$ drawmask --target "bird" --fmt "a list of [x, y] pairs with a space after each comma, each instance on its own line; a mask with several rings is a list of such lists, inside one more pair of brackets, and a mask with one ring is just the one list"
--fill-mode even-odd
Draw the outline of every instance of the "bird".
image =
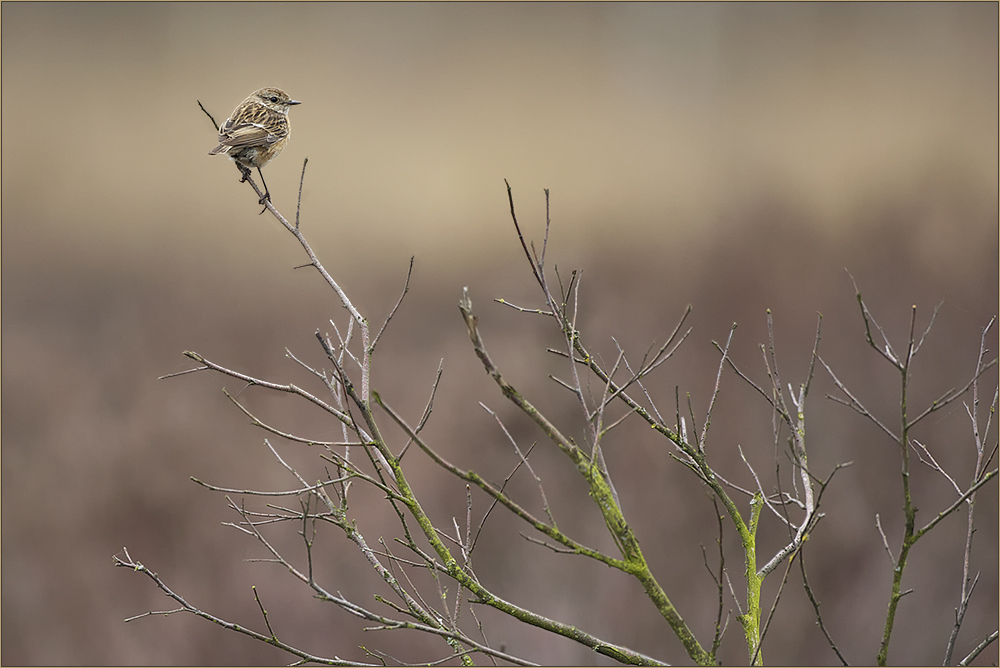
[[288, 114], [290, 107], [302, 103], [292, 99], [282, 90], [272, 87], [265, 87], [254, 92], [238, 105], [230, 116], [219, 129], [218, 146], [210, 151], [209, 155], [225, 154], [236, 163], [243, 176], [241, 182], [248, 179], [251, 167], [257, 169], [265, 189], [265, 195], [258, 201], [261, 205], [270, 200], [270, 194], [260, 170], [278, 155], [287, 144], [290, 133]]

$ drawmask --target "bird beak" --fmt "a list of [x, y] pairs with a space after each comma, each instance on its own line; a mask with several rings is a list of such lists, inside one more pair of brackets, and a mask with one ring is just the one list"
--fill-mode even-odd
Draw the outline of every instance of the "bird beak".
[[300, 101], [291, 100], [286, 104], [291, 105], [297, 105], [303, 103]]

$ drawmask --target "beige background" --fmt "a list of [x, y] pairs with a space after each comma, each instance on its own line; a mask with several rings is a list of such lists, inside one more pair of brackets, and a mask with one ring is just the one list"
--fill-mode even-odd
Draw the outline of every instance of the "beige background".
[[[439, 641], [361, 633], [358, 621], [316, 601], [276, 569], [240, 560], [262, 554], [248, 539], [218, 524], [232, 519], [222, 498], [192, 485], [189, 475], [232, 487], [284, 488], [292, 484], [218, 389], [241, 387], [205, 374], [157, 382], [156, 376], [188, 368], [184, 349], [279, 382], [308, 383], [283, 350], [323, 363], [312, 333], [344, 313], [308, 269], [293, 240], [265, 215], [228, 160], [207, 156], [215, 137], [198, 99], [221, 121], [252, 89], [273, 84], [305, 103], [291, 111], [292, 141], [265, 173], [277, 207], [292, 215], [304, 157], [309, 158], [302, 198], [302, 226], [329, 269], [373, 323], [380, 323], [398, 296], [410, 256], [416, 257], [410, 293], [380, 346], [374, 385], [410, 417], [419, 413], [441, 357], [446, 368], [428, 435], [455, 462], [502, 479], [516, 460], [479, 401], [498, 411], [523, 445], [541, 435], [508, 407], [478, 367], [454, 304], [469, 285], [492, 352], [511, 379], [571, 432], [579, 409], [544, 376], [566, 370], [543, 351], [558, 340], [546, 323], [490, 303], [497, 296], [529, 306], [540, 304], [510, 224], [503, 178], [509, 179], [527, 235], [541, 241], [545, 187], [551, 190], [550, 262], [584, 271], [581, 323], [594, 351], [614, 358], [613, 336], [637, 359], [693, 303], [692, 337], [649, 387], [662, 412], [671, 413], [676, 385], [703, 415], [717, 364], [713, 346], [737, 322], [733, 357], [760, 382], [765, 309], [772, 309], [786, 381], [802, 381], [818, 311], [824, 313], [823, 357], [893, 424], [897, 380], [864, 343], [847, 267], [897, 344], [905, 339], [912, 304], [923, 326], [936, 304], [945, 301], [914, 376], [913, 404], [921, 406], [969, 377], [982, 328], [997, 309], [998, 21], [996, 4], [383, 4], [3, 3], [2, 8], [2, 438], [3, 664], [277, 663], [288, 657], [193, 618], [121, 619], [168, 603], [145, 579], [110, 566], [122, 544], [196, 604], [255, 628], [262, 627], [249, 585], [258, 585], [280, 637], [322, 653], [363, 661], [360, 643], [424, 661], [445, 652]], [[821, 373], [810, 398], [811, 460], [822, 472], [851, 459], [828, 493], [825, 519], [810, 541], [813, 577], [832, 632], [854, 664], [874, 661], [890, 582], [890, 570], [873, 521], [879, 512], [896, 553], [900, 535], [898, 458], [884, 436], [824, 396], [835, 388]], [[638, 423], [629, 421], [608, 444], [611, 469], [653, 569], [703, 642], [710, 642], [716, 596], [697, 547], [715, 545], [711, 508], [697, 484]], [[514, 523], [493, 516], [477, 556], [479, 577], [512, 600], [667, 661], [684, 662], [679, 646], [634, 584], [601, 568], [518, 542]], [[890, 659], [895, 663], [940, 663], [958, 599], [964, 521], [956, 516], [914, 553]], [[774, 471], [770, 416], [759, 398], [729, 374], [711, 430], [718, 466], [749, 485], [736, 444], [764, 471]], [[955, 655], [961, 656], [997, 625], [996, 484], [983, 493], [973, 567], [983, 573]], [[794, 576], [764, 646], [768, 663], [834, 663]], [[560, 457], [540, 447], [536, 456], [562, 525], [608, 550], [599, 518]], [[532, 660], [551, 663], [599, 663], [585, 648], [529, 633], [487, 614], [490, 640]], [[958, 405], [928, 421], [921, 435], [963, 480], [971, 467], [968, 421]], [[260, 413], [304, 435], [332, 438], [337, 428], [296, 402], [249, 390], [241, 396]], [[328, 585], [370, 603], [371, 577], [351, 547], [331, 537], [322, 573]], [[464, 513], [464, 489], [413, 457], [413, 476], [439, 520]], [[925, 520], [951, 500], [949, 484], [917, 465], [918, 505]], [[360, 493], [354, 505], [372, 540], [395, 529]], [[730, 663], [747, 661], [733, 619], [720, 657]], [[318, 470], [315, 452], [284, 446], [305, 470]], [[783, 541], [779, 526], [762, 528], [764, 552]], [[742, 569], [734, 549], [727, 562], [734, 576]], [[978, 662], [997, 662], [996, 644]]]

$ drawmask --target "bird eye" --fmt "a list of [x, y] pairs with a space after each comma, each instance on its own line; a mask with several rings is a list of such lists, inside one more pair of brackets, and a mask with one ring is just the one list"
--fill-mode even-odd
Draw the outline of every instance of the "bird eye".
[[269, 98], [272, 103], [276, 103], [278, 100], [279, 99], [275, 96], [272, 96]]

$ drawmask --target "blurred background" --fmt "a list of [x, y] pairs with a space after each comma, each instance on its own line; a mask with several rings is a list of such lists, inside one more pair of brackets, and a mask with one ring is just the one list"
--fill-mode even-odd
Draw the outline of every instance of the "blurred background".
[[[897, 349], [905, 348], [912, 306], [920, 332], [944, 302], [913, 370], [910, 406], [919, 410], [972, 375], [982, 331], [998, 305], [998, 9], [996, 3], [844, 4], [638, 4], [6, 3], [2, 5], [2, 660], [4, 664], [271, 664], [291, 661], [284, 653], [187, 615], [122, 620], [173, 606], [144, 576], [111, 566], [122, 545], [195, 606], [263, 631], [251, 586], [255, 584], [279, 638], [318, 654], [370, 661], [360, 645], [383, 649], [399, 660], [430, 661], [447, 652], [442, 642], [412, 633], [371, 632], [272, 565], [245, 561], [266, 555], [252, 539], [220, 523], [235, 520], [223, 496], [196, 486], [189, 476], [227, 487], [278, 490], [296, 485], [220, 390], [225, 386], [268, 423], [310, 438], [337, 440], [339, 427], [301, 402], [204, 373], [156, 380], [194, 365], [180, 353], [188, 349], [251, 375], [321, 391], [284, 351], [322, 367], [314, 332], [347, 325], [344, 312], [289, 235], [268, 215], [228, 159], [207, 156], [217, 137], [198, 100], [221, 122], [255, 88], [277, 85], [304, 104], [291, 110], [291, 142], [265, 173], [276, 208], [293, 217], [305, 157], [300, 225], [329, 270], [376, 328], [399, 297], [411, 255], [416, 260], [409, 293], [378, 346], [373, 383], [384, 399], [416, 423], [441, 359], [445, 370], [425, 436], [452, 462], [500, 483], [518, 459], [481, 401], [497, 413], [524, 449], [543, 435], [504, 401], [472, 352], [456, 303], [468, 285], [490, 353], [511, 382], [567, 432], [580, 439], [579, 406], [546, 376], [569, 371], [544, 350], [559, 343], [551, 322], [495, 304], [496, 297], [534, 308], [542, 304], [511, 225], [504, 179], [510, 182], [525, 235], [541, 244], [547, 187], [552, 192], [548, 266], [582, 270], [580, 327], [591, 350], [613, 364], [619, 341], [633, 363], [668, 334], [689, 303], [689, 340], [646, 386], [669, 422], [677, 386], [703, 417], [719, 365], [716, 348], [736, 322], [732, 357], [758, 384], [767, 382], [759, 352], [771, 308], [782, 379], [797, 386], [806, 376], [818, 313], [823, 313], [822, 357], [887, 425], [898, 425], [899, 378], [866, 344], [849, 272]], [[823, 499], [825, 515], [804, 553], [827, 626], [850, 662], [875, 661], [891, 584], [891, 568], [874, 522], [878, 513], [895, 555], [902, 533], [899, 456], [892, 442], [860, 416], [826, 398], [836, 388], [823, 370], [816, 374], [807, 406], [810, 465], [823, 476], [846, 460]], [[657, 577], [702, 643], [711, 644], [718, 599], [699, 546], [716, 568], [713, 506], [691, 474], [668, 456], [672, 449], [633, 417], [605, 440], [606, 456], [627, 513]], [[680, 644], [632, 580], [579, 558], [554, 554], [517, 536], [527, 529], [494, 510], [473, 559], [482, 582], [507, 599], [665, 661], [686, 663]], [[912, 550], [889, 660], [916, 665], [942, 662], [960, 593], [966, 516], [957, 512]], [[729, 480], [753, 486], [737, 445], [770, 489], [774, 485], [775, 447], [767, 404], [733, 373], [725, 373], [712, 424], [709, 454]], [[997, 484], [980, 492], [971, 570], [982, 573], [955, 651], [957, 661], [997, 627]], [[763, 646], [770, 664], [837, 664], [817, 627], [796, 570], [791, 576]], [[567, 461], [544, 441], [532, 457], [561, 528], [594, 547], [614, 552], [601, 520]], [[958, 402], [924, 420], [914, 433], [965, 487], [976, 456], [966, 409]], [[491, 643], [535, 662], [608, 663], [588, 650], [478, 610]], [[388, 594], [350, 543], [327, 530], [316, 569], [325, 586], [373, 607], [372, 592]], [[412, 451], [411, 482], [440, 526], [464, 523], [465, 489]], [[914, 460], [912, 480], [920, 525], [955, 500], [948, 481]], [[377, 495], [357, 490], [352, 509], [370, 544], [399, 532]], [[727, 590], [728, 629], [719, 657], [726, 663], [747, 662], [735, 604]], [[319, 449], [271, 441], [311, 479], [323, 475]], [[788, 539], [773, 517], [764, 517], [760, 552], [769, 556]], [[741, 598], [739, 543], [726, 527], [727, 564]], [[524, 504], [539, 510], [537, 490], [522, 470], [511, 487]], [[984, 413], [997, 385], [996, 369], [985, 375], [979, 410]], [[273, 538], [301, 561], [293, 528]], [[780, 577], [765, 582], [765, 607], [770, 608]], [[997, 664], [996, 642], [975, 663]], [[382, 426], [395, 448], [406, 442], [398, 430]], [[475, 494], [476, 517], [489, 506]]]

